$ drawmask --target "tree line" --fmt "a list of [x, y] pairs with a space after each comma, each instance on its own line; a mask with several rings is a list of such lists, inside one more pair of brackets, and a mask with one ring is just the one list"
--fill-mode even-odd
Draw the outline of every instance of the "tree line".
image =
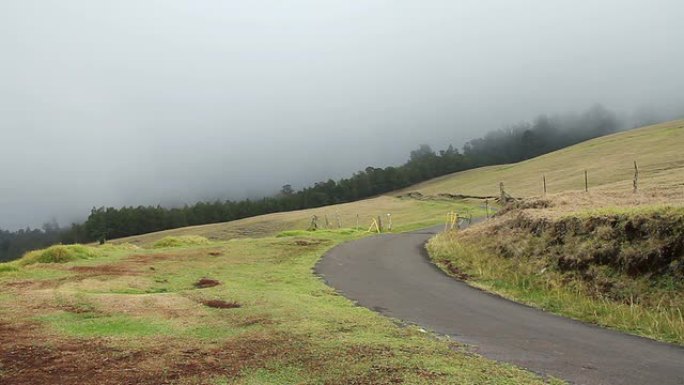
[[516, 162], [534, 157], [593, 138], [616, 132], [622, 128], [619, 119], [611, 112], [600, 106], [595, 106], [582, 113], [554, 116], [541, 115], [531, 122], [524, 122], [488, 133], [482, 137], [467, 142], [460, 151], [451, 145], [437, 152], [427, 145], [422, 145], [410, 153], [407, 161], [402, 165], [383, 168], [369, 167], [343, 179], [322, 181], [297, 191], [290, 185], [283, 186], [280, 192], [273, 196], [256, 199], [199, 202], [181, 207], [169, 208], [159, 206], [128, 206], [119, 208], [105, 207], [93, 208], [85, 222], [72, 224], [69, 228], [61, 228], [54, 223], [44, 225], [42, 229], [26, 229], [13, 232], [0, 230], [0, 261], [18, 258], [26, 251], [58, 243], [82, 243], [105, 240], [188, 226], [222, 222], [276, 212], [304, 209], [354, 201], [403, 188], [439, 176], [483, 166]]

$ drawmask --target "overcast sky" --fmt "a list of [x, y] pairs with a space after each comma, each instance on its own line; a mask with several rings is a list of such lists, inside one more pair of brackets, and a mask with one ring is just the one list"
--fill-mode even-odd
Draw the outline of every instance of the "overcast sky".
[[624, 115], [638, 109], [673, 113], [684, 108], [684, 2], [680, 0], [554, 0], [298, 1], [189, 1], [1, 0], [0, 11], [0, 228], [14, 228], [39, 225], [53, 216], [63, 224], [86, 217], [91, 207], [104, 205], [173, 204], [213, 198], [237, 198], [274, 192], [287, 182], [299, 187], [327, 177], [338, 178], [369, 165], [384, 166], [403, 162], [412, 148], [424, 142], [439, 150], [451, 143], [458, 146], [482, 133], [543, 114], [584, 110], [595, 102]]

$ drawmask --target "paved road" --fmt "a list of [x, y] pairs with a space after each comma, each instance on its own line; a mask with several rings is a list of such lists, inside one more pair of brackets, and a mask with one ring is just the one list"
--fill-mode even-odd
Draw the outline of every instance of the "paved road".
[[425, 242], [439, 230], [432, 229], [412, 233], [375, 236], [344, 244], [333, 249], [317, 264], [316, 271], [328, 284], [359, 304], [388, 316], [418, 324], [459, 341], [473, 346], [475, 351], [494, 359], [512, 363], [539, 373], [549, 374], [576, 384], [597, 385], [609, 384], [628, 385], [684, 385], [684, 348], [640, 338], [566, 319], [500, 298], [469, 286], [444, 274], [428, 260], [424, 247]]

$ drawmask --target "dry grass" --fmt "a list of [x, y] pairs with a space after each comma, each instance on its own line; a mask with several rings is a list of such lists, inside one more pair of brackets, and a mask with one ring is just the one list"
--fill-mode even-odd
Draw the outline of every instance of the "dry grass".
[[666, 193], [651, 195], [582, 193], [570, 192], [553, 195], [545, 199], [532, 198], [520, 201], [502, 210], [492, 220], [456, 233], [445, 234], [431, 240], [429, 248], [432, 258], [447, 272], [474, 285], [499, 293], [509, 298], [574, 318], [669, 342], [684, 343], [684, 298], [682, 290], [682, 228], [684, 221], [682, 205], [667, 205], [673, 198]]
[[443, 193], [498, 196], [499, 190], [499, 182], [504, 182], [508, 193], [516, 197], [529, 197], [542, 195], [542, 175], [546, 175], [548, 192], [553, 193], [584, 189], [584, 170], [588, 170], [590, 190], [595, 190], [600, 185], [604, 191], [631, 192], [631, 182], [633, 174], [633, 162], [637, 160], [640, 170], [640, 185], [643, 190], [650, 191], [654, 189], [674, 189], [679, 198], [684, 199], [684, 158], [681, 153], [684, 148], [684, 120], [678, 120], [607, 136], [592, 140], [529, 160], [514, 164], [493, 166], [470, 170], [442, 177], [411, 187], [400, 192], [417, 191], [425, 195], [436, 195]]
[[190, 235], [202, 236], [214, 241], [219, 240], [227, 240], [239, 238], [271, 236], [285, 231], [296, 230], [306, 230], [309, 226], [313, 215], [318, 216], [318, 225], [325, 229], [327, 215], [330, 229], [338, 228], [338, 215], [343, 229], [356, 227], [358, 214], [360, 229], [367, 230], [373, 217], [381, 216], [385, 221], [387, 213], [391, 213], [395, 230], [402, 230], [434, 224], [440, 222], [444, 214], [453, 209], [468, 207], [461, 202], [444, 200], [431, 202], [422, 202], [409, 199], [399, 199], [389, 196], [381, 196], [370, 199], [320, 208], [270, 214], [223, 223], [203, 225], [183, 228], [118, 239], [114, 243], [128, 243], [138, 245], [151, 245], [165, 237], [176, 237]]

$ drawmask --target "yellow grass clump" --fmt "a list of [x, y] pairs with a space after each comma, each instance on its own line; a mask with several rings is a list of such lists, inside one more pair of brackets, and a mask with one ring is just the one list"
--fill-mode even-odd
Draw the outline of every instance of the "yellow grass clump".
[[98, 250], [89, 246], [75, 244], [73, 245], [57, 245], [44, 249], [32, 251], [25, 254], [22, 258], [18, 260], [18, 265], [23, 266], [38, 263], [64, 263], [77, 260], [90, 259], [98, 256], [99, 254]]
[[195, 246], [209, 244], [209, 240], [205, 237], [194, 235], [184, 235], [182, 236], [168, 236], [161, 239], [157, 241], [153, 244], [153, 248], [167, 248], [180, 247]]

